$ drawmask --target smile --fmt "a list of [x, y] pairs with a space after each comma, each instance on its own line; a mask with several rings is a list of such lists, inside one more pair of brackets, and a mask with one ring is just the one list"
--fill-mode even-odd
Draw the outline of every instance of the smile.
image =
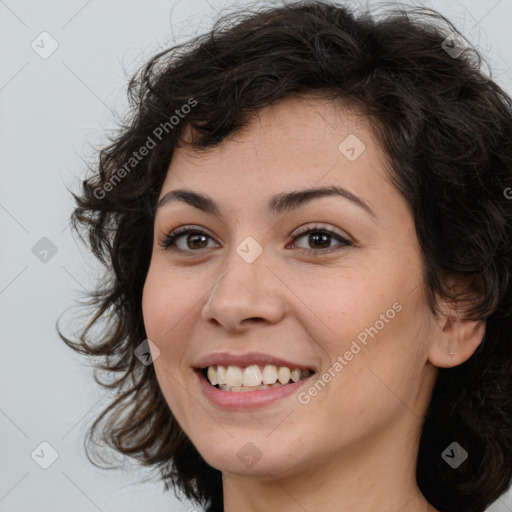
[[320, 368], [316, 362], [310, 364], [298, 360], [292, 361], [273, 355], [258, 352], [236, 353], [223, 351], [206, 355], [198, 359], [193, 366], [199, 388], [204, 397], [212, 404], [222, 409], [233, 410], [244, 410], [266, 406], [296, 394], [302, 387], [306, 386]]
[[290, 368], [285, 366], [265, 365], [251, 365], [246, 367], [232, 366], [213, 365], [203, 369], [203, 375], [211, 385], [216, 387], [221, 390], [229, 392], [247, 392], [285, 386], [291, 383], [295, 383], [308, 377], [313, 373], [309, 370], [302, 370], [298, 368]]

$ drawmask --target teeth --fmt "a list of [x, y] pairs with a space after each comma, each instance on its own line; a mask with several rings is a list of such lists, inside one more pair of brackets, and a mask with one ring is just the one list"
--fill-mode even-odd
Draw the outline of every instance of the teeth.
[[218, 366], [217, 369], [217, 384], [221, 385], [225, 385], [226, 383], [226, 367], [222, 366]]
[[214, 386], [218, 385], [221, 389], [229, 391], [242, 391], [264, 389], [288, 384], [290, 381], [295, 382], [307, 377], [312, 373], [309, 370], [291, 369], [287, 367], [277, 367], [273, 365], [267, 365], [263, 367], [256, 365], [253, 365], [243, 368], [235, 366], [210, 366], [207, 370], [207, 377], [210, 383]]
[[263, 374], [263, 382], [265, 385], [269, 385], [274, 384], [277, 380], [277, 370], [276, 366], [272, 365], [269, 365], [264, 367]]
[[208, 374], [208, 379], [212, 385], [214, 385], [218, 384], [217, 377], [217, 372], [211, 365], [208, 369], [207, 376]]
[[262, 373], [257, 365], [253, 365], [245, 368], [243, 374], [242, 385], [247, 387], [250, 386], [252, 387], [260, 385], [262, 381]]
[[242, 382], [243, 376], [241, 368], [234, 366], [228, 366], [226, 373], [226, 385], [231, 386], [241, 386]]
[[278, 379], [280, 383], [284, 385], [285, 384], [289, 382], [291, 373], [289, 368], [285, 367], [280, 367], [278, 371]]

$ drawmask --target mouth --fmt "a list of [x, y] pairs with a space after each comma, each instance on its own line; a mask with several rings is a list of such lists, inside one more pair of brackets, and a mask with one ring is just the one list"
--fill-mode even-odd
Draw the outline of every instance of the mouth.
[[240, 393], [265, 390], [274, 388], [285, 387], [308, 378], [315, 373], [312, 369], [292, 368], [286, 366], [266, 365], [258, 365], [254, 364], [249, 366], [213, 365], [196, 369], [199, 372], [209, 385], [222, 391], [234, 393]]

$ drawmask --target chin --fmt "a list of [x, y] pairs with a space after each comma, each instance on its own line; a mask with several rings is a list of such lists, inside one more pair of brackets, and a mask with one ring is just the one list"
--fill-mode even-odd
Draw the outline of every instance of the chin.
[[[244, 437], [240, 438], [233, 437], [229, 442], [211, 442], [207, 444], [200, 443], [195, 445], [204, 460], [211, 466], [223, 472], [258, 478], [281, 477], [293, 473], [301, 463], [296, 457], [298, 452], [292, 449], [290, 443], [265, 441], [263, 435], [261, 441], [251, 441]], [[279, 447], [285, 448], [279, 452]], [[212, 446], [219, 447], [212, 450]]]

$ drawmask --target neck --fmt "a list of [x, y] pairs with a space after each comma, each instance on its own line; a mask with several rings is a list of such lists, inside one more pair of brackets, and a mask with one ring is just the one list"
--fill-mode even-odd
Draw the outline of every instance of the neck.
[[334, 510], [346, 512], [437, 512], [422, 495], [416, 483], [416, 464], [419, 439], [419, 422], [411, 423], [410, 418], [402, 420], [402, 428], [397, 428], [397, 424], [390, 425], [393, 435], [388, 431], [373, 432], [349, 448], [318, 461], [308, 461], [308, 467], [293, 471], [283, 477], [275, 477], [269, 469], [267, 476], [254, 477], [223, 473], [224, 511], [229, 512], [243, 510], [247, 512], [267, 512], [274, 509], [283, 512], [330, 512]]

